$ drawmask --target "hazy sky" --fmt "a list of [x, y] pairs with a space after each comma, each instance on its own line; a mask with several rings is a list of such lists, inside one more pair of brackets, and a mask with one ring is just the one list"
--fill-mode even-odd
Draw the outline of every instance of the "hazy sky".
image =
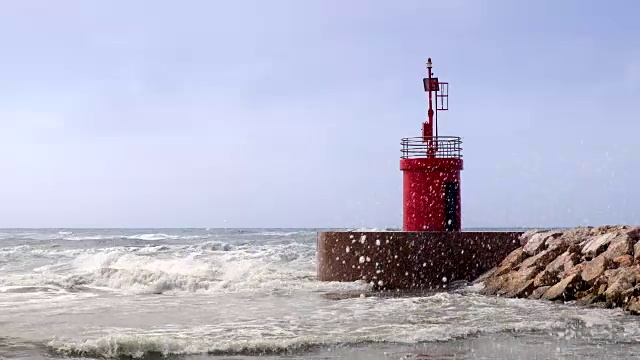
[[20, 0], [0, 3], [0, 227], [376, 227], [402, 225], [402, 178], [399, 168], [400, 138], [418, 135], [427, 112], [422, 83], [427, 56], [433, 58], [436, 75], [450, 82], [450, 111], [440, 117], [441, 135], [463, 136], [465, 167], [462, 174], [463, 227], [492, 226], [569, 226], [585, 224], [640, 223], [640, 29], [638, 1], [546, 0], [542, 1], [442, 0], [389, 1], [339, 0], [174, 1]]

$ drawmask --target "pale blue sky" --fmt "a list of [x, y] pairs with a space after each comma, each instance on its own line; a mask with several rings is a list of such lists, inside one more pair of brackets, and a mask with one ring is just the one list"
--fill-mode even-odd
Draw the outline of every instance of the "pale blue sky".
[[465, 165], [462, 176], [463, 226], [560, 226], [640, 222], [640, 1], [590, 1], [428, 0], [402, 1], [327, 0], [253, 1], [157, 1], [23, 0], [2, 2], [0, 12], [0, 227], [380, 227], [401, 225], [402, 182], [399, 167], [399, 138], [418, 135], [427, 110], [421, 82], [427, 57], [433, 57], [436, 74], [451, 83], [450, 111], [440, 117], [441, 134], [463, 136]]

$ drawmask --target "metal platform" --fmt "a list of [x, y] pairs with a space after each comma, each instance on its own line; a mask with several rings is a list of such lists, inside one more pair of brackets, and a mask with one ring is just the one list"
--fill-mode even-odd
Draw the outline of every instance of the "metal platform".
[[445, 158], [462, 159], [462, 141], [460, 137], [450, 136], [435, 136], [433, 137], [418, 137], [402, 138], [401, 143], [402, 147], [401, 152], [401, 159], [420, 158], [428, 157], [431, 149], [433, 149], [432, 154], [434, 158]]

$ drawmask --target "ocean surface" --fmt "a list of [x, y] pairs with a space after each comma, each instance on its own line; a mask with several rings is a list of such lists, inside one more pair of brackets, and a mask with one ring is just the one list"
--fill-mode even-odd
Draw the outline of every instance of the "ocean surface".
[[[312, 229], [167, 229], [86, 230], [66, 229], [29, 230], [0, 230], [0, 359], [119, 358], [140, 357], [156, 359], [166, 356], [178, 359], [414, 359], [560, 359], [583, 358], [597, 359], [634, 358], [640, 355], [640, 318], [624, 315], [620, 310], [588, 309], [568, 304], [479, 296], [475, 287], [463, 287], [453, 291], [413, 297], [367, 297], [368, 285], [363, 283], [322, 283], [315, 280], [316, 231]], [[361, 291], [363, 295], [339, 300], [325, 295], [332, 293]]]

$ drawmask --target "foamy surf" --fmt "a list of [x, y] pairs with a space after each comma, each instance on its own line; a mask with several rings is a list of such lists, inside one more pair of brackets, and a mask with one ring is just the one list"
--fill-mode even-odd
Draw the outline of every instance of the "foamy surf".
[[[425, 298], [409, 298], [384, 301], [370, 298], [350, 299], [310, 311], [307, 320], [292, 324], [292, 316], [283, 313], [281, 319], [248, 319], [243, 322], [224, 322], [216, 325], [156, 328], [151, 331], [143, 329], [115, 328], [103, 330], [105, 334], [84, 340], [56, 339], [47, 343], [53, 352], [65, 355], [99, 357], [142, 357], [156, 355], [190, 355], [203, 354], [233, 356], [238, 355], [287, 355], [298, 354], [322, 347], [339, 347], [381, 343], [404, 344], [440, 343], [491, 334], [544, 333], [556, 338], [566, 340], [568, 336], [588, 336], [597, 339], [609, 336], [612, 332], [628, 339], [640, 334], [638, 326], [619, 330], [604, 318], [611, 316], [605, 312], [585, 312], [563, 317], [572, 311], [567, 308], [549, 312], [535, 320], [527, 319], [528, 314], [517, 314], [518, 305], [514, 303], [506, 304], [507, 310], [498, 321], [492, 320], [482, 311], [491, 305], [479, 298], [470, 300], [458, 295], [444, 293]], [[436, 317], [417, 316], [435, 306], [440, 306]], [[472, 307], [466, 311], [459, 307], [458, 301]], [[544, 307], [535, 308], [531, 311], [550, 310]], [[341, 315], [338, 323], [332, 315]]]
[[[305, 288], [314, 289], [326, 287], [325, 283], [315, 282], [315, 248], [312, 242], [294, 242], [265, 245], [232, 244], [214, 241], [193, 242], [193, 235], [182, 239], [188, 243], [175, 244], [171, 243], [140, 246], [88, 247], [69, 249], [58, 247], [53, 248], [29, 245], [21, 245], [0, 250], [0, 256], [4, 255], [4, 261], [29, 265], [29, 259], [38, 258], [37, 266], [9, 277], [0, 277], [0, 286], [33, 288], [51, 286], [72, 291], [88, 291], [92, 288], [134, 294], [159, 294], [169, 292], [228, 292], [268, 290], [281, 291]], [[366, 286], [355, 283], [342, 285], [355, 289]]]
[[151, 241], [167, 241], [212, 240], [218, 238], [222, 238], [263, 237], [314, 236], [316, 232], [305, 229], [297, 230], [293, 231], [284, 229], [242, 229], [185, 229], [172, 233], [168, 228], [158, 232], [134, 230], [134, 231], [115, 229], [105, 229], [103, 230], [63, 230], [57, 231], [53, 230], [37, 231], [20, 231], [20, 230], [0, 232], [0, 243], [4, 240], [39, 241], [90, 241], [126, 240]]
[[[309, 258], [301, 258], [301, 255], [309, 255], [313, 250], [306, 245], [287, 244], [273, 247], [264, 247], [232, 246], [227, 244], [213, 243], [207, 243], [200, 245], [177, 246], [167, 245], [156, 247], [121, 247], [67, 251], [55, 250], [47, 254], [57, 254], [54, 263], [37, 267], [28, 273], [11, 277], [0, 278], [0, 284], [7, 286], [37, 286], [55, 283], [64, 288], [76, 288], [80, 286], [95, 286], [138, 293], [161, 293], [167, 291], [237, 291], [274, 286], [294, 288], [304, 284], [298, 280], [315, 277], [313, 265]], [[26, 251], [34, 254], [41, 252], [22, 248], [22, 252]]]
[[[4, 231], [0, 248], [0, 333], [11, 334], [11, 341], [0, 342], [0, 357], [39, 358], [43, 357], [86, 356], [99, 358], [120, 357], [157, 357], [164, 354], [186, 357], [239, 355], [245, 358], [260, 354], [284, 355], [305, 359], [310, 354], [321, 354], [316, 357], [331, 359], [343, 348], [367, 349], [403, 346], [412, 350], [421, 344], [429, 344], [429, 353], [442, 350], [443, 357], [458, 357], [459, 344], [469, 344], [480, 338], [491, 345], [499, 339], [539, 338], [573, 344], [589, 341], [605, 344], [632, 344], [606, 352], [625, 356], [633, 352], [640, 336], [638, 325], [615, 311], [578, 308], [541, 302], [484, 297], [476, 294], [477, 287], [465, 287], [452, 292], [418, 296], [390, 297], [371, 296], [371, 285], [362, 282], [338, 283], [316, 281], [316, 240], [314, 230], [295, 229], [57, 230], [44, 231]], [[390, 358], [382, 352], [362, 358]]]

